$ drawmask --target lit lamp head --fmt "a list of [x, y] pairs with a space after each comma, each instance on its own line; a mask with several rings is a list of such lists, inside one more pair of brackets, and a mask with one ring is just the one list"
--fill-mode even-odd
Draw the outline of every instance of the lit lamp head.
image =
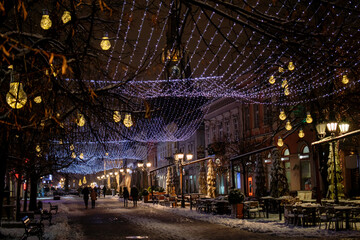
[[281, 109], [280, 112], [279, 119], [281, 120], [285, 120], [286, 119], [286, 115], [283, 109]]
[[300, 129], [298, 134], [299, 138], [303, 138], [305, 135], [304, 131], [302, 130], [304, 129]]
[[118, 172], [117, 171], [113, 174], [118, 175]]
[[127, 173], [130, 173], [131, 171], [130, 167], [129, 169], [128, 167], [126, 170]]
[[330, 133], [333, 134], [336, 132], [337, 126], [337, 122], [333, 120], [331, 120], [331, 121], [327, 123], [327, 128]]
[[137, 163], [138, 168], [143, 168], [144, 167], [144, 163], [140, 162]]
[[182, 153], [178, 153], [174, 156], [178, 156], [177, 157], [178, 160], [183, 160], [184, 156], [184, 154]]
[[339, 125], [340, 133], [343, 134], [349, 131], [349, 124], [346, 122], [343, 122], [339, 123]]
[[151, 162], [147, 162], [146, 165], [146, 167], [150, 168], [151, 166]]
[[193, 158], [193, 154], [191, 153], [187, 153], [186, 155], [186, 159], [189, 161], [191, 161]]
[[327, 127], [326, 123], [322, 122], [323, 123], [320, 123], [316, 125], [316, 129], [318, 134], [321, 138], [325, 137], [326, 133], [326, 127]]
[[105, 51], [109, 50], [111, 48], [111, 44], [108, 36], [108, 33], [105, 33], [100, 44], [101, 49]]
[[113, 172], [111, 172], [108, 174], [112, 176], [113, 174]]
[[120, 173], [123, 173], [124, 171], [124, 169], [122, 167], [120, 170]]

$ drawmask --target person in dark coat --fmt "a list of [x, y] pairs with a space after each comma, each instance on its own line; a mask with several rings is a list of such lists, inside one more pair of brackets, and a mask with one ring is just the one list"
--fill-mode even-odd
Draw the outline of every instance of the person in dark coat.
[[133, 203], [134, 207], [137, 207], [138, 195], [139, 194], [138, 190], [135, 185], [131, 188], [131, 196], [133, 200]]
[[106, 191], [107, 189], [105, 185], [104, 184], [103, 191], [103, 195], [105, 199]]
[[84, 201], [85, 205], [86, 210], [88, 207], [89, 194], [89, 190], [88, 187], [85, 186], [82, 191]]
[[128, 207], [128, 200], [130, 195], [128, 190], [127, 187], [124, 187], [123, 193], [124, 203], [124, 207]]
[[90, 194], [92, 206], [93, 210], [95, 207], [95, 202], [97, 199], [97, 192], [95, 188], [93, 189], [92, 189]]

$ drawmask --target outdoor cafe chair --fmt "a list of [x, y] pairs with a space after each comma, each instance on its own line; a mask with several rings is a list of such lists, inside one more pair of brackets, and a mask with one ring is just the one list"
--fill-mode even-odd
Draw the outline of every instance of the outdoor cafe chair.
[[349, 221], [351, 225], [352, 229], [358, 230], [357, 229], [357, 223], [360, 223], [360, 208], [355, 208], [351, 210], [350, 218]]
[[343, 223], [344, 219], [342, 213], [338, 211], [336, 211], [333, 207], [329, 207], [328, 209], [327, 207], [327, 216], [329, 220], [328, 230], [329, 229], [333, 227], [334, 230], [338, 230], [339, 226], [342, 230], [343, 226]]
[[287, 225], [291, 224], [295, 224], [295, 215], [293, 210], [293, 206], [291, 205], [284, 205], [284, 216], [285, 224]]

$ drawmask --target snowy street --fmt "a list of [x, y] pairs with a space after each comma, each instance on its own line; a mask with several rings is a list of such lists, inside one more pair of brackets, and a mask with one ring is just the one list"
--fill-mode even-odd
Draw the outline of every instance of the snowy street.
[[[48, 202], [59, 205], [59, 213], [53, 216], [53, 225], [49, 226], [45, 221], [45, 232], [44, 237], [49, 240], [58, 239], [72, 239], [79, 240], [86, 239], [88, 240], [95, 239], [188, 239], [288, 239], [289, 235], [293, 239], [315, 238], [318, 239], [359, 239], [360, 235], [359, 231], [330, 231], [316, 227], [290, 227], [285, 225], [283, 221], [279, 222], [276, 217], [268, 219], [234, 219], [226, 215], [217, 215], [198, 213], [189, 209], [173, 208], [139, 202], [137, 208], [133, 208], [131, 201], [128, 208], [124, 208], [122, 199], [108, 196], [97, 200], [95, 209], [91, 209], [91, 203], [89, 202], [90, 209], [85, 209], [82, 198], [75, 196], [65, 196], [59, 201], [55, 201], [51, 199], [42, 199], [43, 203], [46, 209]], [[0, 228], [1, 232], [8, 237], [5, 239], [19, 239], [23, 233], [23, 228], [11, 229]], [[30, 239], [36, 239], [34, 236]]]

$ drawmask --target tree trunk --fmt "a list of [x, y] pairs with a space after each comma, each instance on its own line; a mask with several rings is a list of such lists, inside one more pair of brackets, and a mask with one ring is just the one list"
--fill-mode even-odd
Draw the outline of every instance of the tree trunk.
[[243, 191], [246, 197], [247, 195], [248, 197], [247, 188], [247, 184], [246, 169], [246, 164], [242, 164], [243, 180], [243, 188], [244, 186]]
[[[8, 141], [5, 139], [4, 138], [2, 142], [0, 145], [1, 145], [0, 156], [0, 210], [2, 213], [3, 203], [4, 194], [5, 182], [5, 176], [7, 167], [8, 149]], [[3, 136], [1, 137], [3, 138], [7, 137], [5, 136], [7, 135]], [[0, 218], [0, 225], [1, 223], [1, 216]]]
[[35, 175], [32, 175], [30, 179], [30, 197], [29, 210], [31, 211], [35, 211], [37, 208], [37, 200], [38, 186], [38, 182], [39, 178]]
[[25, 186], [24, 199], [23, 212], [26, 212], [27, 210], [27, 195], [29, 186], [28, 184], [29, 182], [27, 178], [26, 180], [26, 186], [25, 184], [26, 188]]
[[17, 190], [16, 195], [16, 220], [19, 221], [20, 221], [21, 202], [20, 201], [21, 190], [22, 178], [22, 174], [20, 170], [17, 181], [17, 187], [16, 185]]

